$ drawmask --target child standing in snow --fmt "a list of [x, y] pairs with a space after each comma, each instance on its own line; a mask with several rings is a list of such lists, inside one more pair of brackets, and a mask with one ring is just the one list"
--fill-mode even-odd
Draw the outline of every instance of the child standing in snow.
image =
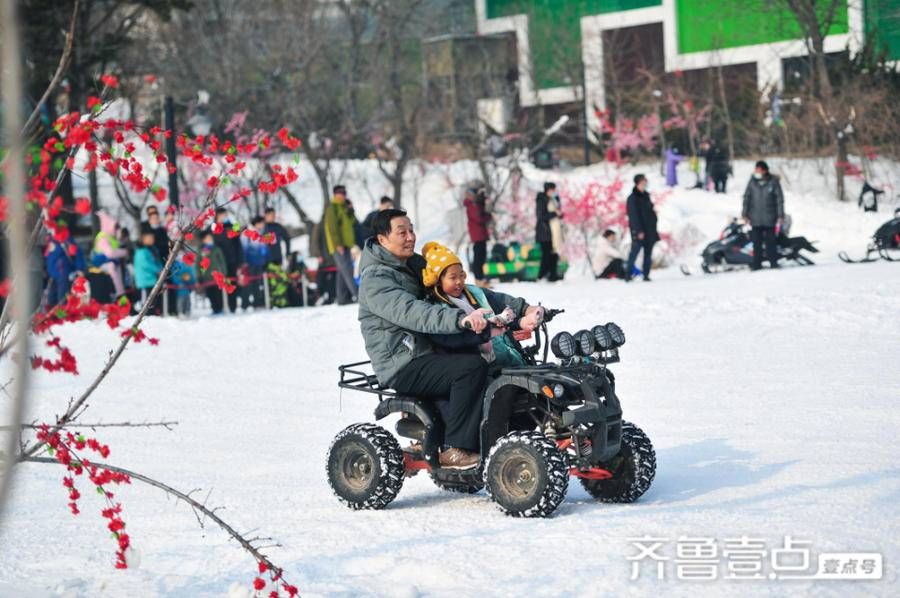
[[[146, 302], [163, 268], [163, 264], [154, 243], [155, 235], [151, 229], [144, 229], [141, 238], [141, 245], [135, 252], [134, 261], [135, 283], [140, 292], [142, 302]], [[159, 294], [155, 305], [151, 306], [149, 313], [159, 313]]]
[[100, 230], [95, 237], [93, 247], [91, 259], [93, 265], [99, 268], [109, 275], [112, 281], [117, 297], [124, 294], [125, 290], [119, 265], [120, 260], [127, 258], [127, 251], [119, 247], [119, 242], [116, 235], [116, 223], [112, 216], [101, 210], [96, 213], [100, 223]]
[[523, 317], [521, 324], [526, 325], [525, 318], [536, 319], [540, 317], [537, 312], [529, 316], [524, 316], [527, 305], [524, 300], [465, 283], [466, 275], [460, 259], [446, 247], [436, 242], [425, 243], [422, 251], [428, 266], [422, 271], [423, 283], [430, 292], [430, 298], [433, 302], [446, 304], [449, 308], [462, 309], [467, 315], [479, 310], [496, 326], [479, 334], [464, 332], [460, 334], [434, 335], [429, 336], [436, 344], [449, 351], [466, 352], [479, 351], [483, 358], [495, 368], [522, 366], [525, 361], [503, 332], [502, 326], [518, 317]]
[[191, 295], [192, 289], [196, 283], [196, 279], [194, 267], [188, 265], [180, 258], [173, 263], [171, 276], [172, 284], [176, 285], [176, 300], [177, 312], [180, 317], [189, 317], [191, 312]]

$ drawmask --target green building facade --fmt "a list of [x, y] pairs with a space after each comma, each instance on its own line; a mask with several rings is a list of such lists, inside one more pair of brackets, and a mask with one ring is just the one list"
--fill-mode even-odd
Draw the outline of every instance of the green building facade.
[[[782, 61], [806, 54], [800, 26], [780, 0], [474, 0], [479, 33], [515, 32], [518, 48], [520, 102], [527, 106], [583, 101], [605, 106], [603, 34], [611, 30], [654, 24], [662, 31], [665, 68], [667, 72], [732, 65], [756, 64], [759, 87], [782, 83]], [[890, 60], [900, 62], [900, 0], [844, 0], [838, 5], [825, 41], [827, 52], [856, 51], [868, 39], [874, 39]], [[584, 98], [579, 97], [580, 91], [574, 83], [581, 73], [585, 78]]]

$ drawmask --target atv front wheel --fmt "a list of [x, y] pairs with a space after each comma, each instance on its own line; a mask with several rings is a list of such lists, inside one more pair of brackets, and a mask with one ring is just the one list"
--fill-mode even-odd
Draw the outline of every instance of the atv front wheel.
[[641, 429], [629, 422], [622, 421], [621, 452], [608, 461], [597, 464], [612, 473], [614, 477], [604, 480], [580, 479], [582, 485], [589, 494], [601, 502], [614, 503], [631, 503], [641, 497], [649, 488], [655, 475], [656, 465], [655, 452], [649, 439]]
[[552, 514], [564, 499], [568, 486], [569, 473], [564, 457], [554, 442], [539, 432], [530, 431], [510, 432], [500, 438], [493, 447], [488, 458], [484, 474], [484, 482], [489, 494], [503, 512], [515, 517], [546, 517]]
[[329, 449], [327, 471], [329, 484], [337, 497], [351, 509], [381, 509], [388, 505], [398, 494], [403, 484], [404, 468], [402, 451], [395, 437], [386, 430], [373, 424], [363, 423], [349, 426], [336, 436]]

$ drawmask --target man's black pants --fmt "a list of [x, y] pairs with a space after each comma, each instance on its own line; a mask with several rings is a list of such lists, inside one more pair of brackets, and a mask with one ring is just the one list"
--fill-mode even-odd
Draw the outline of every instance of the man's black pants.
[[209, 285], [211, 286], [206, 286], [204, 291], [206, 296], [210, 302], [213, 314], [218, 314], [222, 313], [224, 304], [223, 297], [223, 292], [217, 285]]
[[649, 278], [652, 264], [652, 252], [655, 241], [633, 239], [629, 254], [628, 261], [626, 268], [627, 277], [631, 279], [634, 266], [638, 253], [643, 249], [643, 259], [642, 274], [644, 278]]
[[[238, 299], [238, 292], [233, 292], [227, 295], [227, 304], [230, 313], [234, 313], [237, 311]], [[236, 283], [237, 269], [236, 265], [232, 266], [228, 265], [226, 267], [226, 274], [229, 283], [234, 284]]]
[[554, 281], [558, 279], [558, 262], [559, 256], [554, 252], [552, 242], [538, 242], [541, 249], [541, 258], [538, 276], [539, 280], [547, 277], [549, 281]]
[[476, 280], [484, 280], [485, 278], [484, 270], [487, 254], [486, 241], [473, 242], [473, 257], [471, 267]]
[[777, 264], [778, 259], [775, 227], [752, 226], [750, 235], [753, 246], [753, 256], [752, 269], [761, 269], [763, 257], [763, 244], [765, 244], [766, 252], [766, 257], [774, 268]]
[[413, 360], [399, 371], [391, 386], [401, 394], [440, 401], [439, 406], [445, 426], [444, 445], [471, 451], [479, 451], [479, 428], [482, 415], [482, 397], [488, 369], [487, 364], [479, 354], [429, 354]]

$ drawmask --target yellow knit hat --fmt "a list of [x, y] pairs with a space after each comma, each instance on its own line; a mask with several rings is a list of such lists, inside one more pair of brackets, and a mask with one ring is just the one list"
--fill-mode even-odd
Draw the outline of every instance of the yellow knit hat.
[[422, 251], [427, 263], [427, 267], [422, 270], [422, 276], [423, 282], [426, 287], [432, 287], [437, 284], [443, 271], [450, 266], [454, 264], [462, 264], [461, 260], [451, 251], [447, 247], [436, 242], [428, 242], [423, 247]]

